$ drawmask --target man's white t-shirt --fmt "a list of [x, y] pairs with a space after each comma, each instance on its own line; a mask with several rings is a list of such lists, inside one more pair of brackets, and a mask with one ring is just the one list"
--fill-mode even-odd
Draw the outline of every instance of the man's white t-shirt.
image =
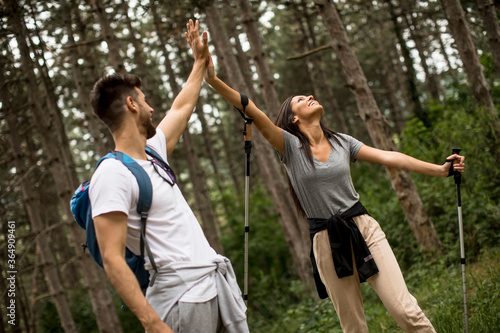
[[[159, 176], [150, 160], [134, 160], [142, 166], [151, 179], [153, 190], [153, 198], [147, 221], [146, 238], [151, 249], [157, 267], [161, 267], [173, 262], [187, 262], [210, 263], [217, 254], [210, 246], [197, 219], [186, 201], [177, 185], [172, 186]], [[112, 212], [123, 212], [128, 216], [127, 247], [136, 254], [140, 254], [140, 217], [137, 213], [136, 208], [139, 195], [139, 189], [137, 181], [133, 174], [119, 161], [115, 159], [106, 159], [98, 166], [91, 180], [89, 192], [93, 217]], [[217, 291], [214, 276], [210, 274], [198, 284], [181, 297], [180, 301], [195, 303], [208, 301], [217, 295]], [[167, 162], [165, 136], [161, 130], [157, 129], [157, 134], [146, 143], [158, 152], [163, 159]], [[145, 269], [152, 270], [148, 256], [145, 255]]]

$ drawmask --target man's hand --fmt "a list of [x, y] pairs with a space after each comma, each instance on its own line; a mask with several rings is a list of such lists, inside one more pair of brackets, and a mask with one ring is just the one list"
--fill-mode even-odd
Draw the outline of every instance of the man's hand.
[[192, 50], [195, 61], [198, 60], [206, 60], [210, 54], [208, 48], [208, 36], [207, 31], [203, 32], [203, 43], [200, 39], [199, 32], [199, 22], [197, 19], [194, 24], [191, 18], [187, 24], [187, 32], [185, 32], [186, 39]]
[[148, 327], [145, 327], [147, 333], [175, 333], [174, 331], [163, 322], [161, 320]]

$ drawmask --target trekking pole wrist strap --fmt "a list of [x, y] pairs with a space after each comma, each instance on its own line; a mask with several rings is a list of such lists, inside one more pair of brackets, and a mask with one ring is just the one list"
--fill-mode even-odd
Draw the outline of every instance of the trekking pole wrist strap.
[[453, 160], [451, 159], [446, 159], [443, 164], [445, 164], [449, 162], [451, 162], [448, 172], [447, 178], [448, 177], [455, 175], [455, 173], [453, 165]]
[[249, 103], [249, 99], [247, 95], [243, 94], [240, 93], [240, 97], [243, 110], [241, 110], [235, 106], [234, 106], [236, 110], [238, 110], [242, 117], [245, 121], [245, 126], [247, 123], [250, 124], [253, 122], [253, 118], [250, 118], [245, 115], [245, 110]]

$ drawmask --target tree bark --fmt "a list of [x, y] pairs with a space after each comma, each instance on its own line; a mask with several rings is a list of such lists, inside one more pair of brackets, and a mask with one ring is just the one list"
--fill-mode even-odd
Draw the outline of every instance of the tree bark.
[[[84, 22], [82, 18], [82, 14], [81, 9], [77, 6], [71, 6], [71, 14], [73, 15], [75, 26], [75, 30], [76, 34], [79, 38], [78, 48], [80, 52], [85, 60], [84, 67], [88, 73], [88, 78], [87, 76], [88, 83], [87, 84], [91, 87], [103, 74], [97, 64], [97, 61], [95, 55], [95, 46], [93, 45], [91, 40], [97, 40], [98, 44], [104, 39], [101, 37], [95, 38], [92, 36], [90, 41], [88, 36], [89, 32], [89, 25]], [[109, 135], [110, 142], [113, 142], [110, 132]], [[89, 0], [83, 0], [86, 2]]]
[[248, 94], [255, 96], [258, 96], [254, 88], [254, 83], [252, 79], [252, 74], [250, 69], [248, 65], [247, 65], [249, 60], [245, 54], [242, 48], [239, 37], [240, 32], [237, 28], [237, 24], [235, 19], [235, 15], [233, 9], [229, 3], [232, 2], [235, 6], [234, 1], [225, 0], [224, 3], [226, 11], [226, 16], [228, 23], [229, 28], [228, 33], [235, 39], [234, 47], [236, 51], [238, 63], [241, 70], [246, 84], [248, 88]]
[[[85, 114], [86, 123], [86, 127], [89, 131], [94, 141], [96, 151], [100, 156], [104, 156], [110, 149], [111, 142], [106, 140], [107, 137], [101, 134], [107, 132], [102, 123], [95, 114], [94, 114], [90, 105], [90, 99], [89, 88], [86, 84], [86, 82], [79, 64], [78, 63], [79, 55], [77, 49], [73, 47], [68, 48], [68, 53], [70, 60], [71, 68], [78, 94], [78, 100], [80, 104], [81, 111]], [[62, 15], [70, 46], [75, 44], [73, 28], [72, 27], [72, 11], [66, 0], [61, 0], [61, 6], [65, 15]]]
[[191, 181], [193, 185], [193, 190], [197, 209], [201, 216], [203, 231], [209, 243], [217, 253], [223, 254], [223, 249], [217, 228], [216, 220], [210, 200], [208, 187], [206, 182], [206, 178], [195, 151], [191, 136], [187, 127], [183, 134], [183, 147], [185, 151]]
[[[373, 142], [376, 147], [385, 150], [397, 150], [391, 136], [390, 130], [384, 117], [381, 113], [368, 86], [367, 81], [356, 55], [349, 43], [349, 39], [346, 32], [339, 14], [334, 4], [327, 0], [315, 0], [315, 3], [332, 39], [332, 43], [341, 63], [348, 85], [355, 97], [358, 109]], [[396, 193], [409, 224], [420, 246], [427, 251], [437, 251], [441, 246], [439, 238], [418, 194], [414, 183], [409, 173], [398, 169], [386, 168], [393, 188]]]
[[[312, 276], [309, 259], [310, 246], [308, 240], [307, 223], [298, 217], [288, 189], [275, 154], [261, 135], [253, 135], [252, 142], [255, 148], [253, 152], [259, 166], [263, 178], [277, 211], [284, 234], [287, 243], [299, 278], [309, 287], [311, 286]], [[218, 36], [213, 40], [220, 64], [224, 67], [228, 77], [228, 83], [238, 91], [244, 93], [249, 91], [232, 49], [225, 29], [215, 4], [213, 4], [205, 8], [207, 16], [206, 22], [214, 36]], [[263, 54], [259, 39], [255, 27], [251, 27], [253, 20], [249, 15], [248, 2], [239, 2], [240, 10], [243, 15], [243, 22], [251, 32], [248, 38], [252, 46], [254, 58], [261, 74], [261, 83], [264, 87], [264, 99], [268, 110], [278, 109], [276, 92], [274, 90], [272, 81], [269, 77], [269, 70], [262, 63]], [[255, 100], [255, 96], [249, 95], [250, 99]], [[261, 133], [264, 137], [267, 133]]]
[[[158, 84], [152, 75], [148, 75], [147, 67], [141, 40], [136, 36], [138, 33], [132, 24], [132, 21], [128, 14], [129, 8], [127, 0], [122, 0], [121, 4], [123, 11], [126, 24], [129, 31], [129, 37], [134, 48], [134, 61], [137, 73], [133, 73], [140, 77], [142, 82], [142, 86], [141, 88], [148, 98], [148, 103], [154, 110], [159, 105], [157, 93], [155, 89], [158, 87]], [[153, 113], [153, 121], [158, 122], [161, 120], [161, 112]]]
[[483, 21], [483, 25], [487, 34], [489, 44], [492, 55], [495, 65], [497, 73], [500, 77], [500, 26], [497, 14], [494, 5], [493, 0], [477, 0], [478, 8], [481, 15]]
[[[313, 85], [317, 86], [318, 95], [325, 101], [328, 108], [328, 112], [331, 116], [333, 121], [335, 130], [344, 133], [348, 132], [346, 121], [344, 116], [338, 105], [336, 97], [327, 81], [320, 56], [316, 54], [311, 56], [311, 61], [308, 61], [308, 67], [313, 70], [309, 71], [315, 75], [311, 78]], [[313, 24], [311, 15], [309, 14], [306, 1], [302, 0], [301, 2], [304, 21], [306, 28], [304, 28], [301, 19], [301, 13], [297, 10], [297, 6], [293, 5], [295, 9], [295, 16], [298, 21], [301, 22], [300, 27], [308, 48], [309, 50], [316, 49], [318, 45]]]
[[403, 16], [406, 22], [410, 32], [410, 34], [414, 42], [420, 58], [420, 63], [424, 71], [426, 77], [426, 81], [430, 95], [433, 100], [438, 102], [440, 99], [440, 91], [438, 83], [435, 78], [434, 73], [432, 73], [429, 66], [427, 62], [427, 58], [425, 50], [424, 41], [422, 36], [423, 32], [422, 28], [418, 29], [410, 13], [408, 13]]
[[[201, 216], [202, 225], [207, 239], [212, 247], [219, 253], [223, 253], [223, 248], [217, 231], [215, 215], [212, 208], [209, 196], [207, 182], [202, 168], [195, 151], [188, 128], [186, 128], [183, 134], [183, 145], [185, 152], [194, 194], [197, 209]], [[175, 79], [175, 74], [171, 63], [169, 59], [169, 54], [165, 46], [166, 42], [160, 29], [160, 22], [156, 11], [156, 7], [153, 0], [151, 2], [153, 15], [155, 19], [156, 27], [159, 38], [164, 55], [166, 71], [168, 76], [170, 87], [174, 95], [177, 96], [181, 90]]]
[[[18, 126], [15, 113], [8, 113], [7, 117], [8, 131], [8, 136], [12, 152], [13, 152], [16, 171], [21, 177], [21, 188], [23, 196], [23, 201], [31, 223], [33, 235], [38, 235], [43, 231], [43, 223], [40, 217], [39, 209], [35, 195], [37, 191], [31, 178], [26, 176], [26, 168], [23, 160], [27, 157], [22, 153], [21, 140], [16, 130]], [[77, 332], [76, 326], [72, 316], [68, 302], [63, 289], [63, 285], [53, 255], [49, 246], [47, 236], [37, 237], [37, 244], [40, 252], [40, 256], [46, 281], [58, 313], [63, 328], [65, 332]], [[9, 108], [6, 89], [2, 89], [1, 99], [4, 107]], [[0, 81], [4, 81], [1, 76]]]
[[[204, 139], [205, 146], [207, 153], [212, 165], [216, 179], [217, 185], [220, 191], [222, 192], [223, 188], [219, 180], [221, 180], [222, 176], [219, 170], [219, 164], [217, 160], [217, 155], [214, 148], [213, 143], [212, 136], [203, 108], [203, 102], [199, 101], [195, 109], [196, 114], [197, 114], [201, 124], [202, 128], [202, 135]], [[201, 96], [199, 99], [201, 100]]]
[[122, 57], [121, 57], [114, 33], [109, 21], [108, 17], [103, 4], [100, 0], [91, 0], [99, 22], [103, 34], [104, 40], [107, 42], [109, 58], [112, 65], [116, 72], [121, 73], [125, 73], [125, 69]]
[[398, 90], [397, 81], [397, 73], [393, 73], [393, 64], [391, 60], [391, 56], [381, 59], [383, 70], [383, 75], [385, 84], [387, 88], [386, 96], [390, 106], [391, 114], [390, 112], [391, 118], [394, 124], [394, 127], [398, 135], [401, 134], [405, 127], [404, 113], [401, 104], [397, 95]]
[[479, 105], [482, 106], [489, 116], [491, 121], [493, 131], [498, 139], [500, 139], [500, 122], [493, 101], [488, 83], [486, 81], [479, 58], [476, 52], [465, 16], [464, 12], [459, 0], [442, 0], [442, 1], [451, 30], [452, 35], [456, 43], [457, 49], [465, 71], [474, 96]]
[[428, 117], [420, 101], [417, 86], [417, 80], [412, 58], [405, 40], [403, 36], [402, 29], [398, 20], [398, 15], [396, 14], [396, 10], [391, 0], [385, 0], [388, 5], [389, 10], [393, 24], [394, 32], [399, 43], [402, 55], [404, 59], [404, 64], [406, 68], [406, 80], [407, 90], [410, 95], [412, 114], [422, 120], [425, 125], [429, 126]]
[[[223, 176], [219, 170], [219, 164], [216, 152], [214, 148], [214, 140], [213, 140], [209, 125], [208, 125], [205, 113], [203, 109], [204, 101], [201, 95], [195, 110], [202, 127], [202, 134], [205, 148], [213, 168], [215, 177], [214, 181], [222, 197], [223, 197], [225, 187], [223, 184]], [[221, 203], [227, 216], [229, 213], [225, 199]]]
[[43, 106], [43, 99], [38, 89], [38, 84], [29, 50], [24, 32], [21, 9], [15, 0], [5, 0], [5, 6], [10, 25], [13, 30], [21, 56], [21, 60], [26, 80], [27, 88], [29, 92], [28, 97], [43, 148], [47, 158], [49, 167], [56, 185], [59, 200], [62, 210], [73, 240], [75, 255], [80, 257], [81, 271], [84, 278], [96, 319], [101, 332], [121, 332], [121, 327], [112, 301], [112, 297], [107, 287], [103, 271], [96, 265], [88, 255], [82, 257], [82, 252], [79, 244], [84, 243], [84, 236], [82, 231], [75, 223], [68, 221], [72, 215], [69, 204], [74, 188], [78, 185], [76, 179], [64, 175], [71, 175], [72, 171], [67, 170], [63, 161], [67, 159], [72, 161], [72, 156], [65, 155], [61, 149], [62, 145], [51, 124], [47, 122], [47, 113]]

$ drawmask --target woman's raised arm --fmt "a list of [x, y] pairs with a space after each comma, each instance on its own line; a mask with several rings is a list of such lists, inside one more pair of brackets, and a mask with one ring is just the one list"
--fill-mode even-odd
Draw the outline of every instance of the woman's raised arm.
[[[282, 129], [275, 125], [264, 112], [259, 109], [250, 99], [249, 103], [245, 110], [245, 114], [249, 117], [254, 119], [253, 123], [268, 142], [272, 145], [282, 154], [284, 154], [284, 142]], [[204, 76], [205, 81], [217, 91], [221, 96], [238, 109], [242, 110], [241, 98], [240, 93], [230, 87], [221, 80], [215, 75], [214, 66], [210, 55], [207, 61], [206, 70]]]

